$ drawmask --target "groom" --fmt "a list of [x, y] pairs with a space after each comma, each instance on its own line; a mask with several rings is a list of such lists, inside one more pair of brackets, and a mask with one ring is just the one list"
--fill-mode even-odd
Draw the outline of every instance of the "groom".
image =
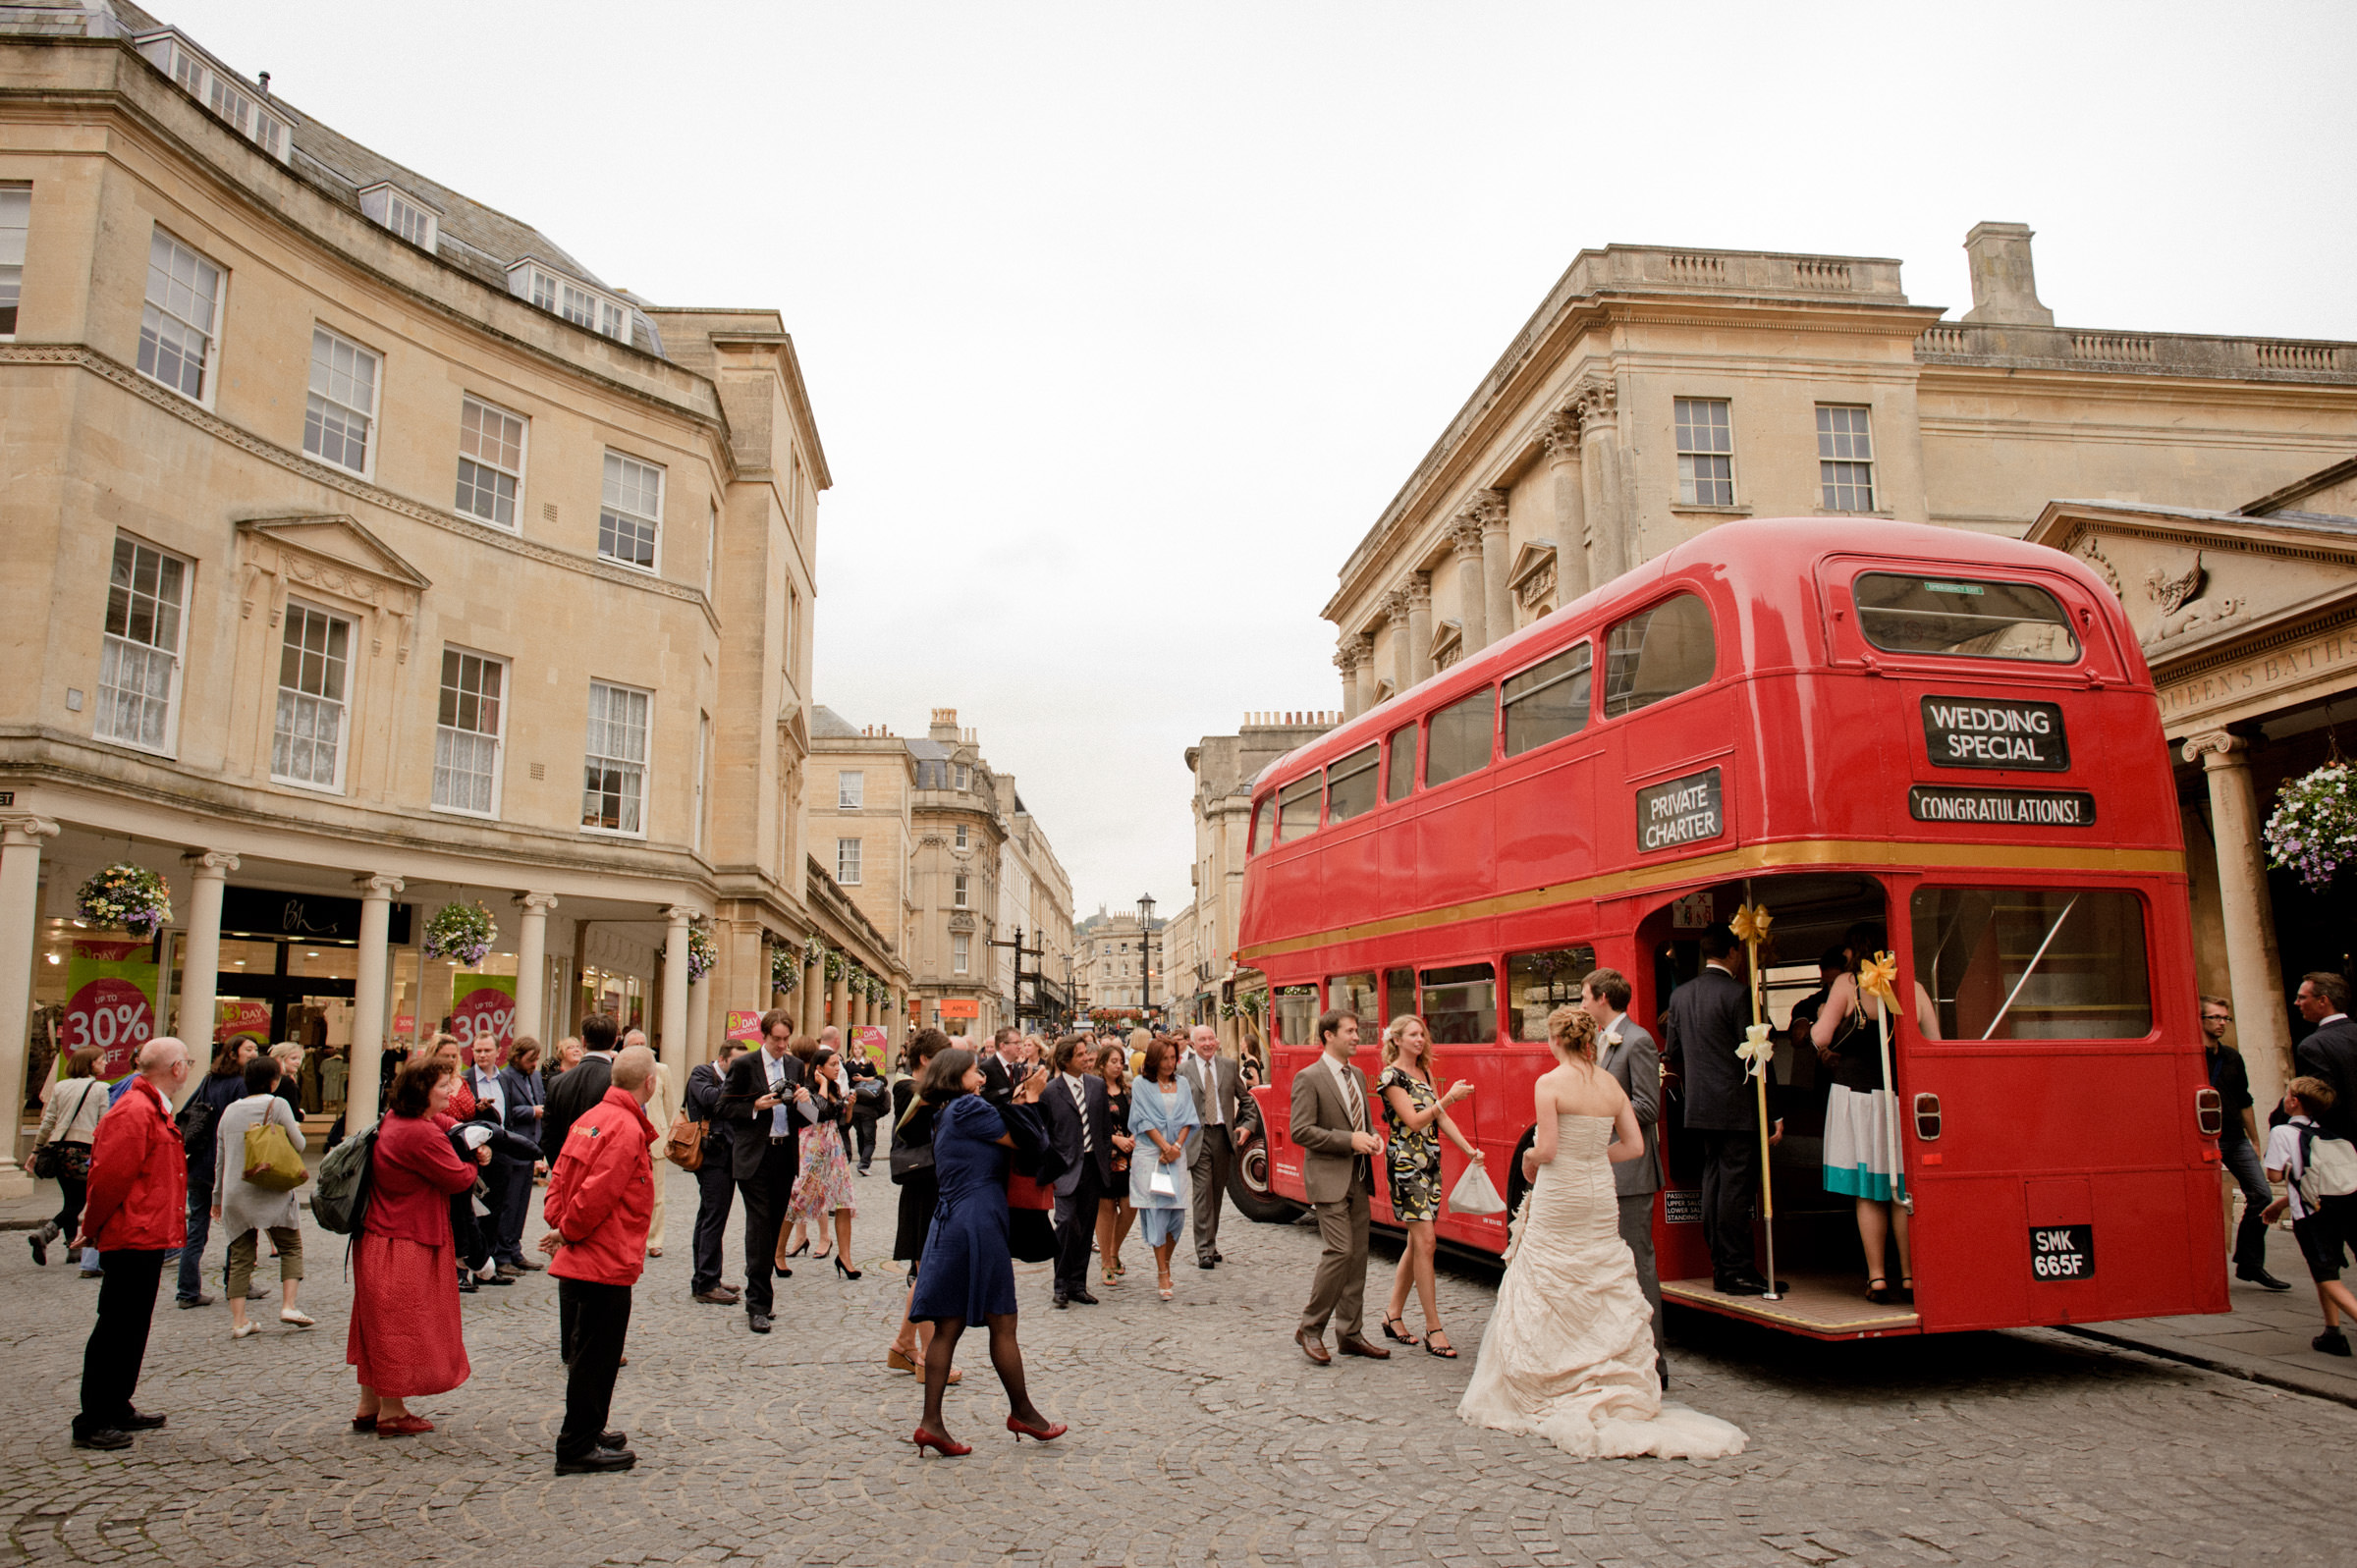
[[[1725, 1295], [1763, 1296], [1772, 1288], [1756, 1270], [1752, 1218], [1761, 1177], [1755, 1100], [1738, 1051], [1751, 1018], [1749, 989], [1737, 975], [1741, 950], [1727, 924], [1713, 924], [1700, 938], [1703, 971], [1672, 994], [1665, 1013], [1665, 1058], [1671, 1075], [1684, 1079], [1684, 1127], [1696, 1136], [1704, 1156], [1701, 1197], [1703, 1233], [1712, 1258], [1715, 1290]], [[1776, 1122], [1771, 1143], [1781, 1141], [1781, 1121]]]
[[1321, 1367], [1332, 1364], [1322, 1336], [1330, 1320], [1337, 1325], [1337, 1346], [1343, 1354], [1388, 1360], [1390, 1351], [1371, 1344], [1363, 1335], [1362, 1310], [1369, 1244], [1369, 1208], [1372, 1190], [1371, 1158], [1381, 1146], [1372, 1130], [1365, 1076], [1349, 1062], [1358, 1046], [1358, 1019], [1348, 1011], [1329, 1010], [1317, 1020], [1320, 1058], [1296, 1071], [1292, 1083], [1289, 1132], [1294, 1143], [1304, 1151], [1303, 1178], [1306, 1195], [1314, 1210], [1324, 1248], [1295, 1338], [1306, 1356]]
[[1665, 1326], [1653, 1233], [1653, 1218], [1664, 1177], [1658, 1137], [1662, 1089], [1659, 1048], [1651, 1035], [1625, 1013], [1633, 989], [1619, 970], [1599, 967], [1583, 979], [1581, 1007], [1597, 1025], [1601, 1066], [1617, 1080], [1628, 1097], [1646, 1147], [1642, 1158], [1614, 1165], [1620, 1237], [1630, 1250], [1642, 1291], [1651, 1309], [1658, 1371], [1666, 1379], [1666, 1367], [1660, 1354]]

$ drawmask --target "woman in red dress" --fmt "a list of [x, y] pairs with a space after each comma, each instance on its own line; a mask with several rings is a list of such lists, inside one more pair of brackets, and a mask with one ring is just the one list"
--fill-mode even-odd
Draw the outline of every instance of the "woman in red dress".
[[[409, 1412], [406, 1399], [454, 1389], [471, 1375], [464, 1345], [449, 1199], [471, 1185], [477, 1172], [457, 1154], [443, 1128], [455, 1078], [445, 1062], [427, 1055], [403, 1065], [392, 1086], [389, 1109], [377, 1131], [371, 1170], [372, 1192], [353, 1259], [354, 1287], [347, 1359], [356, 1370], [360, 1392], [353, 1430], [398, 1437], [432, 1431], [431, 1423]], [[477, 1162], [488, 1162], [488, 1148], [477, 1152]]]

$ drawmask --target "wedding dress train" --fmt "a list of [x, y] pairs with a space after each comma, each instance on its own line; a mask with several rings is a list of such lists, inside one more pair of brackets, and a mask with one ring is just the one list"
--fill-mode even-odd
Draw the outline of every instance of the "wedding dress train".
[[1562, 1114], [1556, 1160], [1539, 1170], [1459, 1413], [1469, 1425], [1543, 1435], [1573, 1458], [1656, 1457], [1701, 1459], [1740, 1454], [1747, 1436], [1733, 1425], [1661, 1398], [1648, 1307], [1628, 1248], [1619, 1237], [1614, 1178], [1605, 1151], [1614, 1138], [1611, 1118]]

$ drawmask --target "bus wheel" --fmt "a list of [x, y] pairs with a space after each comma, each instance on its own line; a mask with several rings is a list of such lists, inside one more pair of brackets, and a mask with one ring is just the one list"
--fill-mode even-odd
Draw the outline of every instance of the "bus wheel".
[[1508, 1167], [1508, 1180], [1506, 1192], [1508, 1218], [1519, 1213], [1523, 1199], [1531, 1185], [1522, 1177], [1523, 1156], [1535, 1143], [1535, 1126], [1523, 1134], [1516, 1146]]
[[1229, 1194], [1236, 1209], [1247, 1218], [1261, 1222], [1288, 1222], [1299, 1213], [1298, 1206], [1271, 1191], [1268, 1142], [1265, 1137], [1257, 1137], [1232, 1162]]

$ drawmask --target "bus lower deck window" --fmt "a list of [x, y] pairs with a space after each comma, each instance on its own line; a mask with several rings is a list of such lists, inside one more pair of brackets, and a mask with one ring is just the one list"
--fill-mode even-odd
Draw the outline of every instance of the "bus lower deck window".
[[1510, 1041], [1545, 1043], [1548, 1039], [1547, 1018], [1556, 1007], [1580, 1002], [1584, 978], [1597, 966], [1594, 947], [1582, 946], [1510, 954], [1507, 959], [1507, 1022]]
[[1319, 988], [1314, 985], [1288, 985], [1276, 988], [1273, 1005], [1277, 1042], [1289, 1047], [1313, 1047], [1317, 1044], [1316, 1021], [1319, 1014]]
[[1433, 1044], [1494, 1044], [1497, 1037], [1497, 992], [1494, 970], [1488, 962], [1423, 970], [1421, 1013]]

